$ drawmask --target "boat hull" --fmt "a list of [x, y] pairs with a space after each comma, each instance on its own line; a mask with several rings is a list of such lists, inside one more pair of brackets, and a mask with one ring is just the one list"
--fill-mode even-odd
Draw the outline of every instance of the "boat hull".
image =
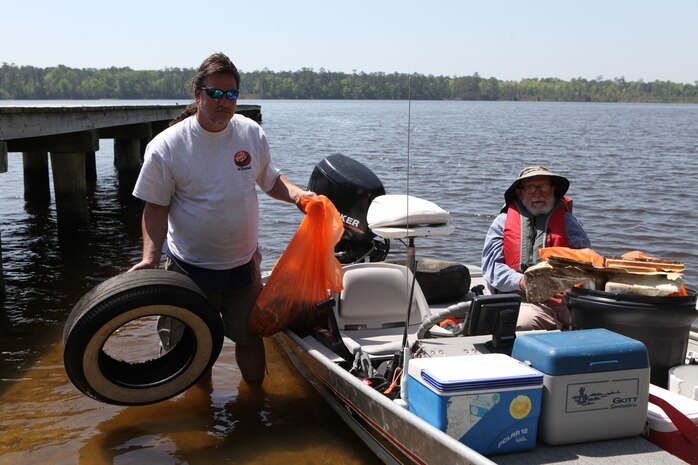
[[440, 465], [452, 463], [479, 465], [489, 465], [494, 463], [431, 425], [413, 415], [385, 396], [369, 388], [365, 384], [332, 361], [323, 352], [323, 348], [311, 338], [302, 339], [292, 331], [288, 330], [274, 336], [295, 366], [351, 428], [374, 452], [385, 464], [397, 464]]
[[[558, 464], [562, 465], [581, 464], [629, 465], [638, 463], [667, 465], [685, 463], [677, 457], [659, 448], [641, 436], [556, 446], [551, 446], [538, 442], [534, 450], [486, 457], [473, 450], [426, 422], [416, 417], [382, 394], [368, 387], [359, 379], [340, 366], [335, 355], [312, 337], [301, 338], [290, 329], [273, 336], [299, 372], [312, 385], [362, 441], [386, 464], [427, 464], [431, 465], [456, 464], [490, 465], [496, 463], [502, 465], [517, 465], [521, 463]], [[428, 350], [445, 350], [446, 346], [436, 344], [439, 340], [435, 339], [434, 347]], [[689, 349], [698, 347], [693, 336], [689, 342]], [[463, 352], [463, 347], [452, 347], [455, 352]]]

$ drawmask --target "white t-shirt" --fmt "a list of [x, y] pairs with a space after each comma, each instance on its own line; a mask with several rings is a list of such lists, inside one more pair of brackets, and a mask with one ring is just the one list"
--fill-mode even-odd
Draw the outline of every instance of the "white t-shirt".
[[144, 162], [133, 192], [134, 197], [162, 206], [170, 205], [168, 223], [167, 246], [173, 255], [187, 263], [208, 269], [221, 270], [233, 268], [247, 263], [257, 248], [259, 216], [258, 201], [255, 184], [266, 192], [272, 188], [280, 173], [273, 163], [265, 134], [261, 127], [251, 119], [236, 114], [224, 130], [216, 133], [207, 131], [201, 127], [194, 115], [170, 127], [155, 137], [146, 148]]

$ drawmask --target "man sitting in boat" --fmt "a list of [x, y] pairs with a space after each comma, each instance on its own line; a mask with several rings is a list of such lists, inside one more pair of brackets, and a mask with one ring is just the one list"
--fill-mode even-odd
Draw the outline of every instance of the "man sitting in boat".
[[564, 195], [569, 187], [568, 179], [541, 166], [531, 166], [521, 170], [518, 177], [505, 193], [505, 205], [492, 223], [486, 236], [482, 257], [482, 267], [483, 275], [493, 293], [504, 293], [517, 292], [523, 295], [517, 322], [517, 330], [547, 330], [568, 328], [571, 322], [571, 314], [560, 298], [551, 298], [541, 302], [525, 302], [526, 281], [524, 273], [526, 269], [540, 261], [538, 250], [545, 247], [589, 248], [591, 243], [580, 222], [572, 213], [572, 201]]

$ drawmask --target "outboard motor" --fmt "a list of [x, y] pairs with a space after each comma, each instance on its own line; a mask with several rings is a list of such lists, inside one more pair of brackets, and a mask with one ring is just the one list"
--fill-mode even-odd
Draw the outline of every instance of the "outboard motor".
[[381, 261], [385, 259], [389, 250], [389, 242], [386, 238], [378, 240], [368, 227], [366, 215], [371, 202], [377, 197], [385, 194], [384, 186], [378, 177], [364, 165], [350, 158], [340, 154], [335, 154], [327, 157], [316, 165], [311, 175], [307, 188], [330, 199], [338, 210], [344, 225], [344, 234], [335, 248], [335, 255], [340, 263], [346, 264], [364, 261]]

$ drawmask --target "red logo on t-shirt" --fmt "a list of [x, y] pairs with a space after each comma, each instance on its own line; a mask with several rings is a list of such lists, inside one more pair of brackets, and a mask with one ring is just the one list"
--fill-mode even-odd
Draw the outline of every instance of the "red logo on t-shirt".
[[233, 158], [234, 162], [238, 167], [243, 168], [249, 166], [251, 162], [251, 155], [246, 151], [238, 151], [234, 156]]

